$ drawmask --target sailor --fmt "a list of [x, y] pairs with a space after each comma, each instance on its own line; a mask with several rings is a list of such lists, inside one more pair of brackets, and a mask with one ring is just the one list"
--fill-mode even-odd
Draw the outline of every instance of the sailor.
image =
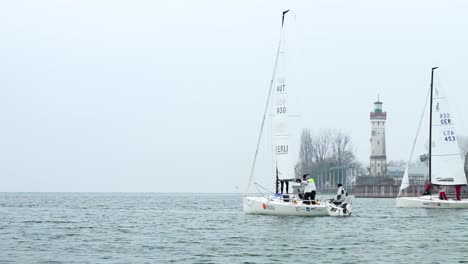
[[348, 195], [348, 194], [341, 183], [338, 183], [337, 186], [337, 193], [336, 197], [332, 200], [333, 203], [337, 205], [343, 203]]
[[314, 179], [307, 176], [310, 174], [304, 174], [303, 177], [302, 183], [304, 184], [304, 194], [303, 201], [304, 199], [304, 204], [311, 204], [311, 200], [313, 205], [314, 204], [315, 204], [316, 186], [314, 182]]
[[439, 192], [439, 199], [442, 200], [448, 200], [446, 194], [445, 188], [442, 186], [438, 186]]
[[423, 193], [423, 195], [431, 195], [431, 191], [432, 187], [431, 182], [428, 182], [425, 187], [425, 189]]
[[461, 191], [461, 187], [463, 186], [459, 185], [455, 185], [455, 188], [456, 198], [459, 202], [461, 199], [460, 195]]

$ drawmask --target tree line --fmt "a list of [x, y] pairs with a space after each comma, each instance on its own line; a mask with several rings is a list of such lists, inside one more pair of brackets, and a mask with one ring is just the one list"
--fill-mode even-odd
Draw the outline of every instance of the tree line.
[[[317, 187], [327, 186], [330, 173], [333, 169], [345, 169], [347, 174], [347, 179], [348, 183], [354, 182], [357, 176], [363, 176], [368, 175], [368, 167], [357, 160], [353, 145], [350, 136], [341, 130], [325, 129], [320, 130], [318, 133], [313, 135], [310, 129], [306, 128], [302, 130], [300, 142], [299, 160], [295, 167], [295, 172], [297, 179], [305, 174], [310, 174], [315, 180]], [[459, 145], [461, 155], [465, 156], [468, 152], [468, 136], [459, 135], [457, 140]], [[389, 160], [388, 165], [399, 163], [407, 161], [394, 162]], [[415, 162], [420, 162], [419, 159]]]
[[457, 141], [460, 149], [461, 155], [465, 156], [468, 152], [468, 138], [467, 136], [459, 135]]
[[353, 172], [348, 176], [348, 182], [355, 180], [349, 176], [362, 175], [366, 173], [366, 169], [356, 158], [350, 136], [340, 130], [324, 129], [313, 135], [308, 128], [304, 128], [301, 134], [301, 139], [299, 156], [299, 160], [295, 167], [296, 174], [298, 177], [304, 174], [310, 174], [315, 180], [316, 184], [319, 188], [328, 184], [329, 174], [332, 169], [340, 169]]

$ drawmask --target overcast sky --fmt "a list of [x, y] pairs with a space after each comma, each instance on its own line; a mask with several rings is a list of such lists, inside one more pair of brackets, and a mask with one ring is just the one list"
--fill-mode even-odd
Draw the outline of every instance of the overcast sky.
[[[234, 192], [237, 185], [241, 191], [247, 184], [279, 39], [282, 10], [291, 9], [295, 12], [288, 22], [287, 77], [291, 112], [301, 116], [291, 121], [291, 131], [296, 162], [301, 129], [310, 128], [314, 134], [324, 128], [342, 129], [352, 137], [359, 160], [368, 165], [370, 129], [369, 113], [379, 94], [387, 115], [387, 156], [389, 160], [407, 160], [429, 85], [431, 67], [440, 66], [438, 78], [447, 90], [459, 134], [468, 135], [467, 99], [468, 93], [468, 1], [293, 1], [194, 1], [182, 0], [160, 1], [51, 1], [31, 1], [15, 0], [0, 2], [0, 191], [134, 191], [157, 192]], [[263, 139], [256, 174], [262, 183], [271, 183], [274, 177], [269, 174], [271, 158], [267, 135]]]

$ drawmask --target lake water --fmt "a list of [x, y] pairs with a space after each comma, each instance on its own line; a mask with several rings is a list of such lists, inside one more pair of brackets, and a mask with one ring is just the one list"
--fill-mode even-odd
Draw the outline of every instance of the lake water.
[[395, 199], [354, 199], [353, 217], [344, 218], [322, 217], [317, 218], [247, 215], [242, 212], [242, 196], [238, 194], [176, 194], [68, 193], [0, 193], [0, 263], [468, 263], [468, 210], [440, 210], [395, 208]]

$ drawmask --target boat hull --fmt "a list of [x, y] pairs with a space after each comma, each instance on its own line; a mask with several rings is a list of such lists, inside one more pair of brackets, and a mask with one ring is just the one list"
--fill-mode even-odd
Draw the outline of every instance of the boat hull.
[[468, 209], [468, 199], [462, 199], [461, 201], [453, 200], [441, 200], [436, 196], [421, 196], [419, 197], [400, 197], [396, 198], [396, 206], [402, 208], [420, 208], [443, 209]]
[[349, 205], [345, 208], [341, 208], [340, 206], [336, 206], [326, 201], [319, 204], [304, 204], [302, 200], [294, 201], [295, 200], [286, 202], [279, 198], [279, 199], [264, 197], [244, 197], [244, 212], [248, 214], [277, 215], [300, 216], [307, 216], [311, 217], [324, 216], [346, 216], [351, 215], [351, 205]]

